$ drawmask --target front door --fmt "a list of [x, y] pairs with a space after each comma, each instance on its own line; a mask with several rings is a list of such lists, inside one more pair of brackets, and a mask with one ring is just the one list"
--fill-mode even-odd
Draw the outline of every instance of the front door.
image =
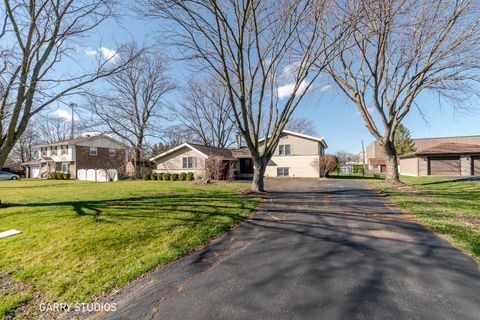
[[67, 173], [70, 171], [69, 167], [70, 169], [70, 164], [68, 163], [62, 163], [62, 171], [63, 173]]
[[241, 158], [240, 161], [240, 174], [253, 174], [253, 160], [250, 158]]
[[471, 158], [472, 164], [472, 175], [479, 176], [480, 176], [480, 156], [476, 156]]

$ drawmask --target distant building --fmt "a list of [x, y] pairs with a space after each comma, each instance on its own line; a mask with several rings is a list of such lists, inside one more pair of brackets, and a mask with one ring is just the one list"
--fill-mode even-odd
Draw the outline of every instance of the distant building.
[[127, 157], [127, 147], [123, 144], [106, 135], [96, 135], [94, 136], [88, 136], [45, 144], [34, 146], [37, 153], [37, 159], [21, 164], [25, 169], [25, 176], [31, 178], [48, 178], [51, 172], [59, 172], [70, 173], [72, 179], [99, 181], [117, 180], [119, 175], [125, 172]]
[[[399, 156], [400, 173], [405, 175], [420, 176], [434, 175], [439, 176], [461, 176], [480, 175], [480, 135], [474, 136], [465, 136], [412, 139], [415, 145], [416, 151], [410, 154]], [[386, 172], [386, 160], [382, 149], [378, 143], [373, 143], [367, 146], [366, 155], [366, 162], [369, 170], [376, 172]]]

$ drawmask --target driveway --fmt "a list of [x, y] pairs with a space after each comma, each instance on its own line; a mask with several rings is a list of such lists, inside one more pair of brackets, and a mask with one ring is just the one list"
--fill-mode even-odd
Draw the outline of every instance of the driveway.
[[385, 198], [371, 191], [360, 181], [297, 180], [269, 180], [267, 186], [272, 192], [269, 198], [259, 206], [259, 213], [208, 246], [153, 272], [122, 289], [111, 301], [117, 303], [118, 311], [107, 314], [98, 314], [93, 318], [115, 319], [387, 319], [480, 319], [480, 273], [475, 261], [453, 248], [449, 243], [413, 221]]

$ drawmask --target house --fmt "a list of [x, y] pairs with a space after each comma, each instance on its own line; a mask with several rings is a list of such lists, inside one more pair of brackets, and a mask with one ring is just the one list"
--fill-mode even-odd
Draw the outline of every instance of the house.
[[[211, 172], [212, 166], [224, 177], [249, 178], [253, 177], [254, 166], [252, 158], [248, 148], [244, 147], [233, 149], [212, 147], [198, 144], [184, 143], [150, 159], [155, 165], [154, 172], [170, 172], [174, 173], [187, 172], [193, 172], [198, 177], [204, 177], [207, 172]], [[278, 145], [273, 156], [267, 166], [265, 174], [268, 177], [310, 177], [315, 178], [319, 177], [319, 171], [313, 164], [314, 160], [323, 155], [327, 145], [324, 139], [312, 136], [284, 130], [281, 135]], [[259, 140], [261, 149], [264, 139]]]
[[37, 160], [30, 161], [21, 165], [25, 168], [25, 176], [31, 178], [48, 178], [50, 173], [56, 171], [70, 173], [72, 178], [82, 180], [104, 181], [117, 180], [119, 175], [124, 173], [127, 159], [127, 147], [123, 144], [106, 135], [94, 135], [81, 137], [75, 139], [60, 141], [52, 143], [38, 145], [34, 147], [37, 154]]
[[446, 142], [416, 152], [404, 155], [400, 157], [400, 171], [402, 175], [417, 176], [465, 176], [480, 175], [480, 144], [468, 144], [460, 143]]
[[[465, 136], [443, 137], [412, 139], [417, 150], [413, 153], [399, 157], [399, 161], [400, 173], [406, 175], [420, 176], [431, 175], [455, 176], [470, 175], [479, 175], [478, 171], [475, 171], [476, 147], [480, 147], [480, 134], [473, 136]], [[376, 172], [386, 172], [386, 161], [383, 151], [378, 142], [369, 145], [366, 150], [366, 160], [369, 170]], [[472, 157], [473, 160], [466, 161]], [[417, 158], [417, 160], [412, 159]]]

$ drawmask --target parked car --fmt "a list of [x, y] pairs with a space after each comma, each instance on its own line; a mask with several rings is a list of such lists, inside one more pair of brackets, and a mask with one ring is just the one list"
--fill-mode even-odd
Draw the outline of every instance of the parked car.
[[0, 171], [0, 180], [16, 180], [20, 178], [20, 176], [16, 174], [11, 173], [3, 171]]

